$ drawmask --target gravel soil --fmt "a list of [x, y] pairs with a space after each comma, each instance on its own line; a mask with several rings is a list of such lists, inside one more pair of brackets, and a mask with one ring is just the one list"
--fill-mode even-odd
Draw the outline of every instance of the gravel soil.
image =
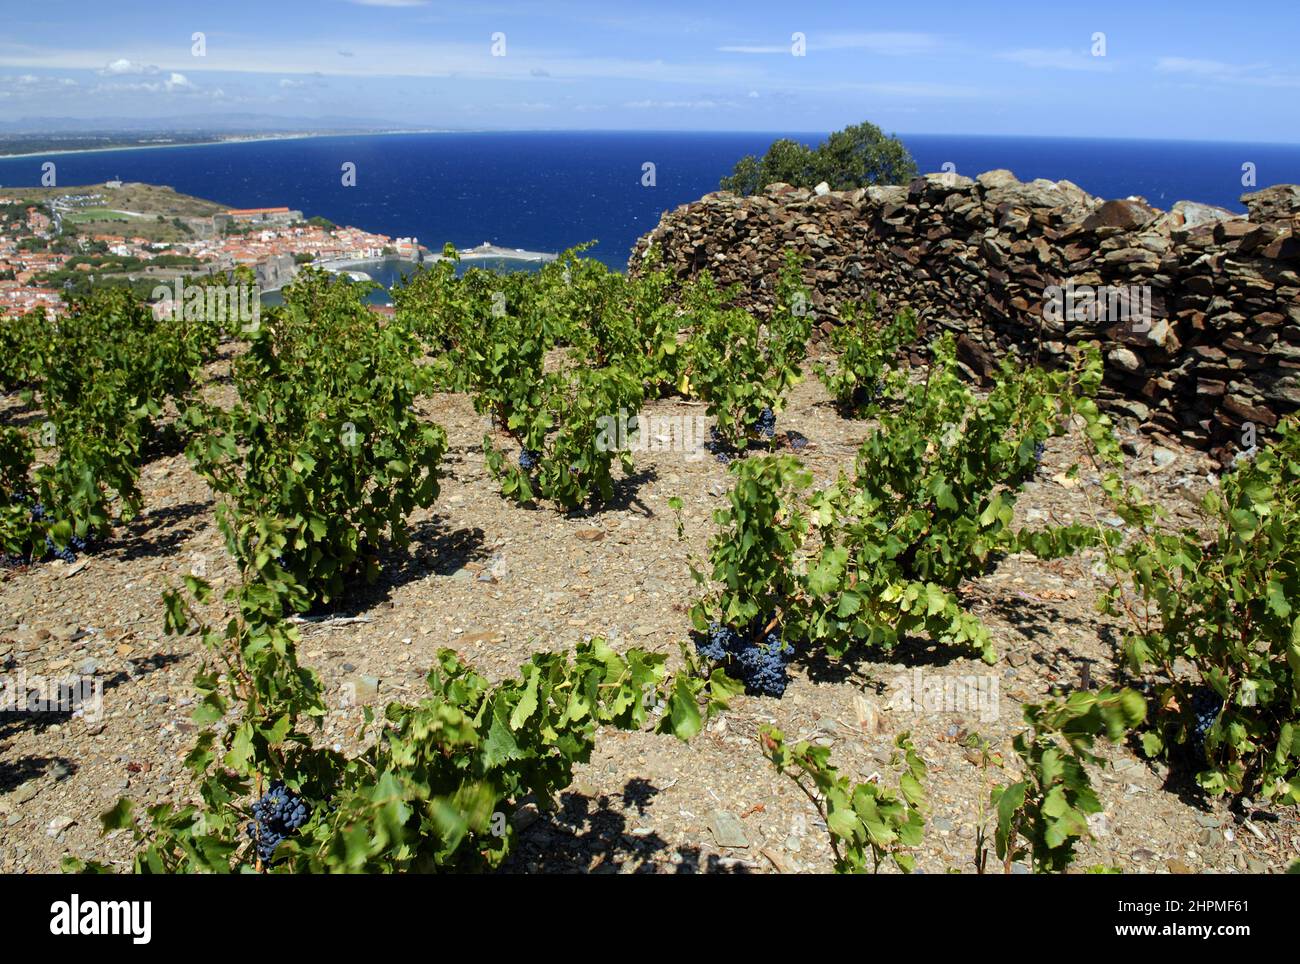
[[[756, 732], [764, 722], [831, 748], [833, 760], [850, 778], [895, 780], [893, 736], [909, 730], [926, 765], [926, 833], [916, 861], [925, 873], [973, 872], [976, 834], [991, 785], [1019, 778], [1010, 739], [1023, 728], [1020, 705], [1059, 690], [1116, 683], [1121, 626], [1095, 611], [1105, 581], [1093, 553], [1051, 563], [1014, 555], [962, 590], [968, 606], [988, 624], [1001, 656], [995, 666], [920, 643], [839, 663], [797, 660], [785, 698], [740, 697], [688, 745], [650, 733], [601, 732], [594, 756], [550, 807], [525, 806], [514, 818], [526, 830], [506, 869], [531, 872], [827, 872], [833, 859], [816, 811], [799, 789], [761, 757]], [[713, 457], [671, 452], [637, 453], [637, 473], [620, 486], [615, 505], [583, 515], [520, 507], [501, 498], [479, 450], [485, 425], [464, 395], [443, 395], [422, 402], [422, 412], [446, 427], [451, 445], [437, 505], [413, 516], [410, 551], [388, 553], [381, 582], [358, 593], [329, 620], [302, 625], [301, 658], [320, 673], [331, 707], [320, 739], [353, 751], [363, 712], [343, 696], [378, 686], [368, 703], [417, 700], [437, 649], [450, 646], [490, 679], [513, 675], [532, 652], [568, 648], [592, 634], [677, 657], [695, 592], [686, 559], [703, 557], [729, 474]], [[163, 635], [160, 593], [200, 566], [219, 589], [236, 578], [213, 520], [213, 495], [180, 454], [156, 457], [141, 469], [146, 512], [78, 562], [0, 569], [0, 667], [3, 677], [89, 675], [103, 684], [102, 714], [0, 713], [0, 872], [51, 872], [67, 854], [130, 866], [131, 842], [124, 832], [101, 836], [98, 815], [125, 794], [141, 805], [190, 800], [193, 791], [182, 761], [194, 740], [190, 679], [202, 660], [199, 639]], [[1101, 749], [1113, 765], [1093, 774], [1105, 811], [1091, 819], [1093, 839], [1082, 844], [1076, 868], [1110, 865], [1131, 873], [1278, 872], [1300, 855], [1295, 814], [1202, 799], [1184, 768], [1146, 761], [1133, 743]], [[847, 467], [870, 425], [838, 417], [819, 382], [810, 376], [795, 389], [776, 429], [798, 431], [812, 440], [801, 455], [822, 484]], [[1211, 464], [1200, 454], [1123, 431], [1128, 473], [1184, 522], [1210, 480]], [[1081, 454], [1077, 438], [1051, 441], [1041, 469], [1018, 503], [1019, 522], [1084, 520], [1100, 492], [1086, 469], [1077, 483], [1061, 474]], [[962, 678], [991, 696], [981, 711], [891, 709], [899, 685]], [[976, 731], [1003, 752], [1005, 768], [982, 769], [961, 743]], [[701, 406], [671, 399], [646, 405], [647, 414], [704, 416]], [[0, 418], [34, 418], [11, 397], [0, 408]], [[669, 498], [683, 500], [685, 535], [679, 540]], [[228, 393], [217, 364], [211, 393]]]

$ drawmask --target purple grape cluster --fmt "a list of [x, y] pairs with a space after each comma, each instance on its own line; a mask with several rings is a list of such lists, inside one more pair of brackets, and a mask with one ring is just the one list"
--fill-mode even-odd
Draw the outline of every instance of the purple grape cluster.
[[789, 446], [792, 450], [799, 451], [804, 449], [808, 445], [809, 439], [801, 433], [790, 429], [786, 434], [787, 441]]
[[770, 407], [765, 407], [760, 413], [753, 427], [752, 431], [754, 435], [761, 438], [770, 439], [774, 437], [775, 431], [776, 417], [773, 411]]
[[1021, 473], [1020, 477], [1021, 481], [1027, 482], [1035, 477], [1040, 467], [1045, 450], [1045, 444], [1040, 441], [1036, 441], [1034, 449], [1034, 462], [1032, 466], [1026, 465]]
[[712, 453], [719, 462], [724, 465], [730, 464], [735, 458], [735, 449], [722, 437], [715, 426], [710, 428], [710, 440], [705, 443], [705, 448]]
[[524, 448], [521, 452], [518, 458], [518, 465], [526, 472], [532, 472], [539, 466], [542, 454], [540, 450], [534, 450]]
[[74, 535], [70, 538], [68, 546], [61, 549], [56, 546], [48, 534], [45, 540], [47, 557], [51, 556], [67, 563], [75, 562], [79, 554], [87, 549], [87, 541]]
[[882, 383], [880, 379], [874, 379], [854, 387], [851, 399], [850, 406], [856, 409], [860, 409], [878, 400], [882, 392]]
[[722, 661], [730, 654], [740, 648], [741, 644], [739, 634], [733, 629], [720, 623], [715, 622], [710, 624], [706, 640], [697, 639], [697, 650], [701, 656], [713, 661]]
[[1223, 700], [1214, 690], [1207, 687], [1200, 687], [1193, 694], [1190, 701], [1190, 709], [1193, 720], [1188, 732], [1187, 744], [1190, 751], [1199, 762], [1206, 759], [1206, 740], [1223, 707]]
[[247, 825], [246, 831], [256, 845], [259, 858], [264, 862], [270, 862], [277, 845], [306, 823], [310, 816], [310, 809], [302, 798], [286, 788], [282, 781], [273, 781], [264, 795], [253, 805], [252, 812], [255, 820]]
[[[45, 537], [45, 552], [42, 559], [56, 558], [69, 563], [75, 562], [79, 554], [86, 551], [88, 544], [86, 540], [73, 534], [67, 546], [59, 548], [47, 533]], [[29, 510], [30, 520], [35, 523], [53, 523], [54, 519], [41, 502], [34, 502]], [[32, 558], [6, 555], [3, 560], [12, 564], [29, 564]], [[12, 501], [21, 505], [29, 503], [31, 499], [27, 494], [20, 492], [12, 495]]]
[[779, 698], [784, 694], [788, 681], [787, 665], [794, 652], [793, 647], [785, 643], [776, 630], [768, 633], [761, 643], [748, 647], [742, 651], [738, 659], [742, 678], [748, 691]]
[[753, 695], [782, 696], [788, 683], [788, 663], [794, 652], [793, 647], [783, 641], [778, 630], [768, 632], [757, 642], [769, 620], [756, 620], [743, 632], [717, 622], [711, 624], [706, 637], [696, 639], [697, 652], [702, 656], [716, 663], [732, 658], [747, 692]]

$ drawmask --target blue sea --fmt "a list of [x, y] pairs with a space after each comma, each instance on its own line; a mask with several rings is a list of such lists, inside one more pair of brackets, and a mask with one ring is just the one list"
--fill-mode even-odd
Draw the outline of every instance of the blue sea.
[[[775, 138], [785, 136], [816, 145], [825, 134], [632, 132], [473, 132], [321, 137], [0, 159], [0, 186], [37, 186], [44, 160], [56, 162], [58, 184], [72, 186], [116, 178], [169, 185], [179, 191], [238, 207], [282, 205], [391, 236], [414, 236], [435, 251], [448, 241], [465, 248], [487, 241], [504, 246], [552, 252], [593, 240], [592, 255], [621, 270], [637, 237], [653, 228], [662, 213], [713, 190], [743, 154], [762, 153]], [[1140, 195], [1162, 209], [1183, 198], [1241, 210], [1243, 164], [1254, 164], [1259, 188], [1276, 183], [1300, 183], [1300, 145], [1243, 144], [1085, 139], [901, 135], [923, 171], [937, 171], [950, 162], [958, 173], [972, 175], [993, 168], [1008, 168], [1021, 178], [1067, 179], [1104, 198]], [[343, 187], [341, 169], [348, 161], [356, 166], [356, 186]], [[653, 164], [653, 186], [645, 186], [647, 164]]]

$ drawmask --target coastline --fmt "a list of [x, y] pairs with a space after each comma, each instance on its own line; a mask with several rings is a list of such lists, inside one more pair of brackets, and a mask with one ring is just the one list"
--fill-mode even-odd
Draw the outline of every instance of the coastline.
[[[525, 262], [546, 263], [558, 259], [558, 253], [535, 251], [484, 244], [471, 248], [457, 249], [460, 261], [487, 260], [508, 260]], [[311, 262], [312, 266], [330, 270], [349, 270], [357, 265], [399, 262], [414, 264], [432, 263], [445, 260], [445, 255], [422, 247], [422, 256], [418, 259], [409, 256], [395, 255], [373, 258], [351, 258], [331, 259], [321, 262]]]
[[104, 147], [78, 148], [50, 151], [0, 154], [0, 162], [16, 159], [38, 157], [49, 157], [82, 154], [159, 149], [178, 149], [196, 147], [233, 145], [269, 141], [286, 141], [318, 138], [383, 136], [387, 135], [461, 133], [462, 132], [442, 129], [396, 129], [394, 130], [335, 132], [303, 132], [256, 135], [242, 135], [218, 140], [178, 143], [140, 144]]
[[[460, 261], [505, 260], [537, 264], [553, 262], [559, 257], [556, 253], [502, 247], [486, 243], [472, 248], [458, 249]], [[335, 259], [317, 263], [313, 262], [310, 266], [334, 273], [347, 273], [365, 267], [379, 264], [402, 263], [416, 266], [445, 260], [444, 255], [423, 248], [422, 258], [418, 259], [408, 256], [392, 255], [388, 257]], [[291, 278], [280, 285], [262, 288], [262, 294], [277, 292], [292, 282]]]
[[[502, 247], [485, 242], [473, 248], [457, 249], [461, 261], [472, 260], [504, 259], [528, 262], [549, 262], [557, 259], [558, 253], [530, 251], [523, 249]], [[441, 261], [444, 256], [440, 253], [431, 252], [424, 260]]]

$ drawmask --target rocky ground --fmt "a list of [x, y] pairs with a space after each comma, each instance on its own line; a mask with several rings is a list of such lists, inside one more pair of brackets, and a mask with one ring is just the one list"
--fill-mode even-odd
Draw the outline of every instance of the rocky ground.
[[[964, 590], [969, 606], [989, 625], [1002, 658], [994, 667], [920, 644], [843, 663], [799, 662], [783, 699], [741, 697], [688, 745], [648, 733], [601, 732], [596, 753], [551, 810], [526, 807], [515, 818], [526, 830], [509, 869], [525, 871], [658, 872], [822, 872], [832, 860], [816, 811], [789, 779], [776, 774], [760, 753], [755, 733], [763, 722], [831, 747], [834, 761], [855, 781], [879, 773], [890, 783], [893, 735], [909, 729], [927, 766], [927, 826], [917, 865], [926, 872], [972, 871], [976, 834], [990, 785], [1017, 778], [1009, 739], [1022, 728], [1020, 706], [1053, 690], [1115, 682], [1120, 627], [1094, 609], [1104, 581], [1093, 555], [1056, 562], [1013, 556]], [[413, 517], [411, 550], [388, 558], [383, 580], [326, 621], [303, 624], [301, 658], [319, 672], [332, 705], [321, 739], [352, 750], [362, 711], [345, 694], [373, 703], [418, 699], [436, 650], [450, 646], [491, 679], [511, 675], [532, 652], [564, 648], [595, 634], [676, 656], [695, 591], [685, 560], [703, 553], [729, 483], [726, 469], [710, 456], [692, 459], [679, 452], [641, 453], [614, 506], [577, 517], [505, 502], [485, 469], [479, 445], [484, 425], [464, 396], [440, 396], [425, 405], [427, 415], [447, 427], [451, 446], [437, 506]], [[123, 833], [101, 836], [97, 816], [123, 794], [142, 804], [189, 799], [191, 789], [182, 762], [194, 739], [189, 682], [202, 657], [198, 638], [164, 636], [159, 593], [199, 566], [219, 585], [235, 577], [213, 520], [213, 499], [206, 485], [179, 455], [152, 460], [141, 472], [146, 511], [95, 552], [76, 561], [0, 571], [0, 663], [4, 677], [83, 674], [103, 682], [102, 712], [65, 715], [0, 714], [0, 872], [53, 872], [67, 853], [129, 866], [130, 842]], [[1094, 775], [1104, 806], [1075, 866], [1109, 865], [1131, 872], [1276, 872], [1300, 855], [1295, 815], [1203, 800], [1184, 771], [1143, 760], [1134, 744], [1103, 749], [1114, 765]], [[849, 464], [868, 425], [838, 418], [817, 380], [798, 386], [777, 430], [797, 430], [813, 441], [802, 454], [821, 483]], [[1184, 518], [1209, 481], [1204, 456], [1125, 433], [1129, 474]], [[1060, 474], [1078, 455], [1076, 439], [1055, 440], [1017, 507], [1022, 522], [1081, 518], [1094, 485]], [[981, 712], [913, 712], [890, 708], [891, 695], [918, 670], [924, 679], [968, 677], [997, 698]], [[967, 732], [979, 732], [1005, 753], [1008, 768], [984, 771], [961, 745]], [[669, 401], [648, 405], [648, 414], [704, 415], [702, 406]], [[683, 541], [667, 501], [675, 495], [685, 502]]]

